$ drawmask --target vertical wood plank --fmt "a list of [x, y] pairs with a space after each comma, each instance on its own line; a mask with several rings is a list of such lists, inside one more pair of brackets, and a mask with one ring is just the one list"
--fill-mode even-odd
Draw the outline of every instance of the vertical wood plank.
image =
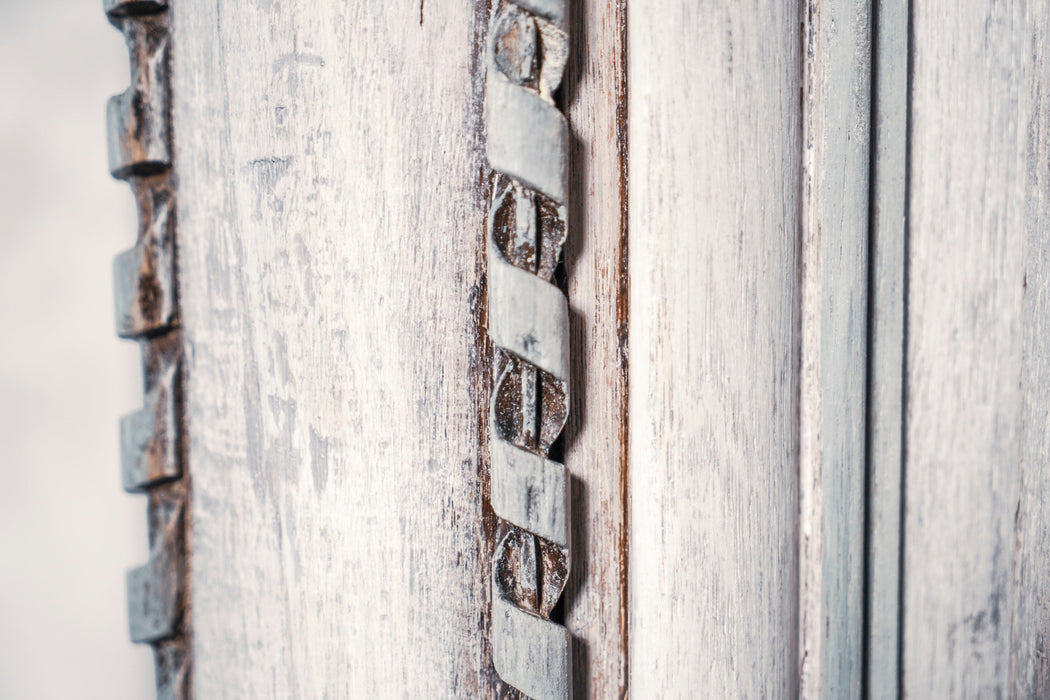
[[566, 80], [567, 110], [573, 135], [570, 168], [570, 232], [565, 249], [569, 299], [572, 358], [572, 405], [566, 433], [565, 463], [573, 476], [573, 572], [566, 594], [566, 622], [575, 637], [574, 698], [623, 698], [627, 692], [626, 525], [627, 423], [626, 348], [626, 223], [626, 3], [622, 0], [577, 0], [569, 3], [570, 56]]
[[[1015, 567], [1022, 444], [1023, 370], [1026, 300], [1024, 285], [1026, 226], [1026, 171], [1046, 166], [1026, 152], [1031, 106], [1025, 82], [1034, 43], [1026, 25], [1026, 4], [990, 2], [963, 4], [935, 0], [914, 3], [910, 130], [906, 376], [906, 446], [903, 693], [911, 697], [996, 697], [1010, 694], [1012, 625], [1028, 625], [1011, 615], [1013, 599], [1029, 582], [1017, 580]], [[1030, 551], [1045, 553], [1045, 545], [1029, 543]], [[1036, 475], [1045, 469], [1045, 459], [1034, 465]], [[1045, 431], [1045, 411], [1036, 422]], [[1036, 578], [1045, 576], [1046, 559]]]
[[486, 224], [478, 186], [483, 168], [477, 59], [488, 11], [472, 2], [264, 2], [240, 4], [186, 0], [174, 5], [177, 51], [174, 73], [176, 159], [180, 178], [181, 292], [188, 352], [186, 406], [192, 439], [190, 447], [195, 692], [201, 698], [378, 697], [485, 697], [493, 691], [484, 646], [488, 594], [478, 457], [484, 399], [470, 382], [488, 367], [477, 355], [478, 324], [473, 307], [482, 297], [477, 266]]
[[628, 6], [630, 337], [630, 641], [630, 681], [632, 698], [787, 697], [797, 695], [797, 481], [796, 402], [797, 254], [799, 198], [799, 6], [794, 2], [725, 1], [704, 3], [631, 0]]
[[900, 558], [903, 379], [906, 162], [907, 153], [908, 0], [875, 0], [874, 23], [872, 113], [871, 260], [868, 421], [868, 509], [866, 680], [866, 694], [872, 700], [898, 697], [899, 654]]
[[1021, 56], [1025, 61], [1024, 69], [1027, 124], [1021, 123], [1023, 142], [1026, 148], [1026, 191], [1023, 293], [1022, 351], [1023, 355], [1020, 473], [1020, 494], [1016, 517], [1015, 559], [1013, 573], [1014, 597], [1010, 666], [1012, 681], [1008, 691], [1013, 697], [1050, 697], [1050, 504], [1050, 359], [1050, 185], [1050, 67], [1050, 7], [1045, 3], [1028, 3]]
[[871, 3], [852, 0], [808, 0], [804, 7], [802, 192], [801, 315], [799, 486], [800, 492], [799, 553], [799, 673], [803, 698], [860, 696], [863, 610], [864, 514], [867, 348], [867, 284], [871, 58], [870, 45]]

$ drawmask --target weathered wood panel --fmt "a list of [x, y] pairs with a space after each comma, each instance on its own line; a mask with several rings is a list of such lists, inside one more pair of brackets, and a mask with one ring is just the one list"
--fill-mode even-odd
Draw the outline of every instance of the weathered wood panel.
[[569, 0], [570, 53], [565, 88], [573, 142], [570, 161], [570, 231], [565, 250], [570, 308], [572, 403], [565, 434], [566, 448], [565, 462], [573, 477], [573, 571], [566, 593], [566, 623], [576, 639], [573, 666], [575, 675], [574, 698], [624, 698], [627, 683], [626, 532], [627, 417], [626, 370], [626, 168], [626, 3], [622, 0]]
[[1050, 93], [1050, 7], [1045, 3], [1031, 3], [1027, 8], [1026, 25], [1020, 32], [1020, 58], [1024, 59], [1022, 88], [1026, 103], [1018, 129], [1026, 149], [1025, 256], [1022, 284], [1023, 314], [1021, 337], [1023, 366], [1021, 384], [1024, 393], [1021, 417], [1020, 488], [1013, 567], [1014, 594], [1011, 631], [1010, 685], [1004, 693], [1020, 698], [1050, 697]]
[[804, 7], [801, 241], [801, 308], [799, 422], [799, 670], [802, 697], [859, 697], [862, 673], [865, 465], [867, 346], [867, 292], [870, 84], [870, 2], [850, 0], [808, 0]]
[[903, 380], [906, 160], [907, 127], [908, 0], [876, 0], [873, 17], [872, 154], [870, 278], [868, 433], [868, 539], [866, 593], [866, 693], [871, 700], [897, 698], [899, 682], [899, 638], [901, 495]]
[[630, 681], [632, 698], [791, 697], [798, 693], [797, 622], [797, 331], [800, 140], [799, 4], [726, 1], [705, 3], [632, 0], [628, 5], [630, 321], [630, 570]]
[[476, 64], [488, 11], [472, 2], [268, 2], [237, 4], [185, 0], [173, 6], [177, 49], [174, 65], [175, 156], [179, 178], [181, 296], [187, 346], [187, 396], [190, 450], [195, 691], [200, 698], [379, 697], [483, 697], [491, 692], [491, 673], [484, 646], [489, 592], [478, 456], [487, 398], [477, 383], [488, 367], [479, 354], [480, 263], [486, 224], [479, 184], [485, 166], [481, 142], [481, 74]]
[[1045, 82], [1046, 9], [1038, 4], [924, 2], [913, 5], [909, 188], [906, 373], [903, 692], [910, 697], [1037, 697], [1047, 688], [1047, 572], [1050, 566], [1046, 540], [1047, 415], [1045, 331], [1047, 308], [1044, 195], [1047, 168]]

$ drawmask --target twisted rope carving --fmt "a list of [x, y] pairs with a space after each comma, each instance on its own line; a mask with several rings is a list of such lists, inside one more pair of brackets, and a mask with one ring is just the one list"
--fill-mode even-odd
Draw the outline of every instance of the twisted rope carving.
[[551, 620], [569, 573], [569, 483], [564, 465], [550, 458], [550, 450], [565, 426], [569, 403], [568, 312], [566, 296], [553, 282], [566, 235], [568, 124], [555, 105], [554, 94], [561, 82], [567, 56], [567, 38], [564, 28], [564, 0], [503, 0], [497, 4], [491, 26], [487, 68], [485, 115], [488, 160], [495, 173], [487, 245], [489, 334], [497, 348], [496, 377], [491, 406], [490, 463], [491, 506], [504, 523], [493, 561], [493, 664], [502, 681], [535, 700], [565, 700], [570, 697], [570, 636], [565, 627]]
[[128, 181], [135, 195], [140, 219], [136, 245], [114, 259], [115, 313], [118, 336], [138, 341], [142, 352], [145, 393], [145, 407], [121, 419], [122, 482], [126, 491], [147, 494], [150, 546], [148, 563], [127, 573], [127, 586], [130, 634], [134, 642], [151, 644], [154, 650], [158, 699], [186, 700], [192, 697], [188, 627], [189, 589], [187, 581], [186, 532], [188, 486], [182, 457], [184, 437], [181, 418], [182, 346], [175, 281], [175, 190], [171, 167], [168, 0], [104, 0], [108, 19], [124, 34], [130, 53], [131, 85], [126, 92], [111, 99], [108, 106], [109, 166], [114, 177]]

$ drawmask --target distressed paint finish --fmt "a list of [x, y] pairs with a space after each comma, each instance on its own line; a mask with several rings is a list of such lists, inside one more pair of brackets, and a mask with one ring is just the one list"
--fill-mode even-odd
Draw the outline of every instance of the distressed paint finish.
[[1050, 480], [1050, 393], [1050, 367], [1046, 346], [1050, 315], [1050, 256], [1047, 245], [1048, 134], [1050, 129], [1047, 56], [1050, 7], [1036, 3], [980, 3], [961, 10], [934, 3], [914, 7], [911, 124], [907, 361], [903, 692], [912, 698], [926, 695], [1040, 697], [1050, 694], [1050, 547], [1050, 521], [1045, 503]]
[[866, 693], [873, 700], [892, 700], [898, 696], [899, 652], [900, 559], [904, 312], [906, 141], [907, 137], [908, 0], [877, 0], [874, 13], [872, 115], [871, 261], [868, 419], [868, 511], [866, 516], [868, 532]]
[[797, 331], [800, 141], [800, 7], [795, 3], [723, 0], [706, 3], [633, 0], [628, 4], [630, 335], [630, 692], [632, 698], [789, 697], [798, 694], [797, 489]]
[[180, 331], [175, 276], [174, 176], [171, 171], [170, 58], [170, 17], [163, 2], [105, 2], [110, 22], [124, 34], [130, 54], [131, 86], [122, 94], [110, 99], [107, 109], [109, 168], [114, 177], [128, 181], [137, 201], [139, 222], [136, 246], [114, 259], [115, 317], [118, 336], [138, 341], [142, 352], [144, 407], [120, 420], [122, 481], [126, 491], [146, 494], [149, 529], [149, 561], [126, 574], [129, 629], [132, 642], [151, 644], [154, 652], [157, 696], [160, 700], [185, 700], [192, 697], [187, 540], [186, 514], [189, 484], [184, 465], [185, 437], [181, 404], [183, 339]]
[[[494, 543], [481, 544], [485, 466], [478, 475], [479, 436], [485, 433], [484, 348], [478, 348], [478, 255], [483, 254], [484, 204], [477, 182], [481, 166], [479, 60], [487, 11], [465, 3], [453, 6], [317, 7], [305, 18], [289, 6], [227, 9], [186, 0], [173, 8], [179, 47], [175, 85], [176, 157], [180, 166], [181, 281], [188, 340], [188, 418], [200, 431], [190, 447], [196, 475], [192, 508], [196, 635], [198, 692], [270, 697], [318, 691], [417, 695], [486, 694], [492, 690], [487, 611], [489, 576], [480, 568]], [[573, 543], [592, 534], [602, 542], [577, 568], [565, 616], [575, 636], [575, 686], [580, 697], [618, 695], [626, 685], [623, 526], [624, 357], [623, 186], [622, 104], [604, 88], [623, 79], [622, 70], [598, 61], [581, 42], [573, 46], [567, 102], [579, 114], [603, 113], [588, 146], [571, 187], [598, 188], [602, 204], [588, 204], [570, 254], [587, 262], [568, 282], [579, 302], [569, 327], [582, 344], [603, 349], [600, 363], [583, 351], [572, 354], [578, 413], [564, 446], [573, 471], [573, 503], [587, 523]], [[622, 7], [572, 5], [566, 19], [623, 52]], [[385, 661], [405, 648], [421, 656], [408, 670]], [[409, 123], [428, 123], [428, 130], [405, 132]], [[600, 229], [594, 246], [582, 240]]]
[[1028, 3], [1020, 51], [1024, 59], [1023, 86], [1028, 122], [1019, 124], [1019, 134], [1026, 149], [1026, 189], [1022, 327], [1021, 336], [1023, 365], [1021, 383], [1024, 393], [1021, 411], [1020, 489], [1014, 545], [1013, 579], [1015, 592], [1011, 630], [1010, 684], [1004, 693], [1017, 697], [1050, 697], [1050, 495], [1050, 345], [1050, 169], [1050, 29], [1050, 7], [1045, 3]]
[[622, 0], [572, 0], [568, 5], [568, 25], [571, 38], [566, 81], [566, 108], [573, 134], [569, 173], [569, 235], [565, 247], [570, 313], [570, 368], [572, 404], [565, 432], [565, 463], [572, 476], [573, 569], [566, 591], [566, 624], [574, 636], [574, 698], [623, 698], [627, 690], [627, 517], [627, 392], [626, 151], [626, 3]]
[[903, 694], [909, 697], [1035, 697], [1046, 684], [1046, 597], [1047, 558], [1044, 511], [1046, 404], [1045, 384], [1045, 336], [1035, 337], [1046, 317], [1045, 219], [1042, 214], [1047, 153], [1042, 134], [1046, 67], [1038, 62], [1047, 37], [1047, 11], [1037, 3], [957, 2], [913, 2], [910, 135], [906, 371]]
[[484, 299], [477, 263], [483, 254], [486, 207], [478, 184], [485, 169], [481, 124], [483, 42], [488, 12], [467, 0], [425, 4], [400, 0], [385, 3], [301, 2], [220, 3], [182, 0], [173, 7], [177, 45], [173, 89], [178, 172], [182, 311], [188, 351], [186, 410], [191, 432], [195, 690], [201, 698], [378, 697], [488, 697], [495, 686], [487, 644], [489, 575], [482, 525], [481, 443], [488, 405], [475, 385], [487, 370], [475, 304]]
[[564, 293], [553, 280], [567, 234], [568, 124], [554, 100], [569, 54], [560, 1], [544, 7], [508, 0], [494, 4], [486, 59], [485, 114], [486, 156], [494, 172], [486, 255], [487, 293], [487, 332], [496, 348], [489, 443], [489, 503], [501, 523], [501, 534], [492, 559], [492, 663], [501, 680], [524, 696], [538, 700], [567, 700], [572, 694], [571, 634], [550, 615], [560, 600], [571, 567], [569, 477], [565, 466], [549, 454], [567, 420], [570, 403], [568, 303]]
[[867, 343], [867, 293], [871, 2], [848, 0], [808, 0], [804, 8], [802, 187], [801, 311], [799, 499], [799, 669], [802, 697], [855, 697], [860, 695], [862, 671], [865, 465]]

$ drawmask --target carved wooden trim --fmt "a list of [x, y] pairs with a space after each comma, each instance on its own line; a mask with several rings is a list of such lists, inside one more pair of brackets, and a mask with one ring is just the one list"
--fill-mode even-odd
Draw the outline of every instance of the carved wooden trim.
[[187, 515], [189, 486], [185, 468], [182, 399], [183, 363], [175, 274], [175, 186], [171, 166], [170, 69], [170, 40], [168, 3], [163, 0], [106, 0], [105, 7], [109, 19], [124, 35], [130, 52], [131, 84], [127, 91], [111, 99], [108, 106], [109, 168], [114, 177], [128, 181], [137, 199], [139, 228], [136, 244], [114, 260], [115, 317], [118, 336], [139, 341], [142, 352], [145, 393], [144, 407], [121, 419], [122, 479], [125, 490], [147, 495], [150, 549], [148, 562], [126, 574], [130, 636], [135, 643], [148, 643], [154, 647], [158, 699], [185, 700], [192, 697], [191, 664], [188, 637], [189, 594], [187, 552]]
[[568, 52], [563, 0], [502, 0], [494, 7], [488, 52], [485, 106], [486, 148], [494, 179], [487, 248], [488, 298], [488, 332], [499, 351], [494, 362], [495, 382], [491, 403], [490, 472], [490, 503], [502, 523], [493, 560], [492, 656], [495, 669], [504, 682], [535, 700], [563, 700], [571, 696], [571, 634], [552, 618], [569, 574], [569, 489], [567, 469], [550, 454], [567, 421], [569, 402], [568, 306], [564, 292], [553, 284], [566, 236], [566, 206], [569, 133], [567, 122], [555, 103], [555, 93], [561, 83]]

